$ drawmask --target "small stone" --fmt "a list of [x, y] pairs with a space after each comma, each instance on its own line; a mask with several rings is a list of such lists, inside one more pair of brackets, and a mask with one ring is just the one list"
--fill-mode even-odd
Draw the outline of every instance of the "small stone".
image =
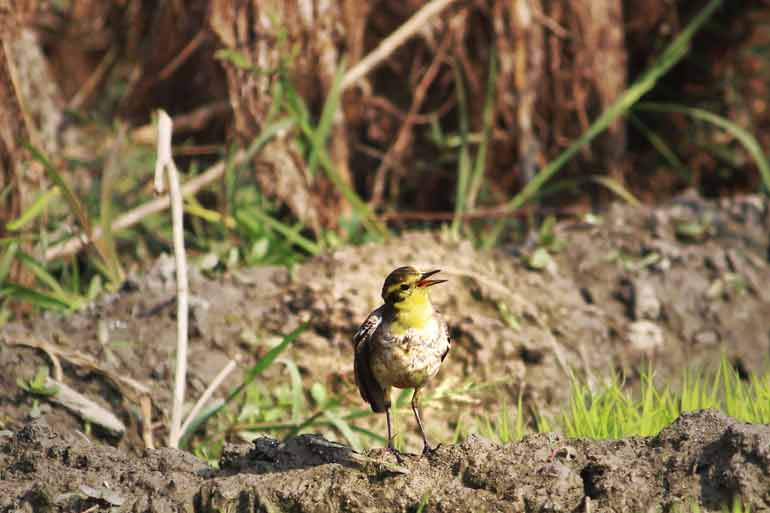
[[660, 326], [653, 322], [646, 320], [641, 320], [630, 323], [628, 331], [627, 338], [632, 348], [641, 353], [650, 353], [660, 348], [664, 345], [664, 335]]
[[640, 280], [635, 283], [636, 296], [635, 299], [635, 319], [640, 320], [649, 320], [653, 321], [660, 319], [661, 307], [661, 303], [657, 296], [655, 289], [650, 282]]
[[698, 345], [709, 346], [713, 346], [719, 343], [720, 339], [719, 335], [716, 331], [710, 330], [704, 330], [695, 333], [692, 337], [692, 342]]

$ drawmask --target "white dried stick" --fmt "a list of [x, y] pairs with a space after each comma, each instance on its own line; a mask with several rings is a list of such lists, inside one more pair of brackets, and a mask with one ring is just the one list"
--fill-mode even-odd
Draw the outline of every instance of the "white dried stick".
[[181, 436], [182, 412], [185, 395], [187, 367], [188, 333], [188, 279], [183, 227], [183, 207], [177, 169], [173, 161], [171, 149], [172, 120], [164, 110], [158, 110], [158, 134], [157, 157], [155, 171], [155, 190], [157, 194], [162, 194], [164, 190], [163, 170], [167, 170], [170, 195], [177, 284], [177, 347], [175, 377], [171, 423], [168, 443], [169, 447], [178, 448], [179, 440]]

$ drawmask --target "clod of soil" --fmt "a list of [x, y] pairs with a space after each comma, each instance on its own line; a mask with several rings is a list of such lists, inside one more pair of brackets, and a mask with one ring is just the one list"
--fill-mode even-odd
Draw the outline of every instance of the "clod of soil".
[[441, 446], [428, 456], [405, 456], [401, 466], [387, 450], [376, 449], [362, 455], [317, 435], [303, 435], [281, 442], [268, 438], [257, 439], [253, 445], [228, 446], [221, 460], [221, 470], [213, 470], [187, 453], [170, 449], [148, 450], [137, 459], [113, 448], [95, 444], [75, 433], [60, 433], [37, 421], [15, 432], [3, 432], [0, 441], [0, 511], [83, 511], [94, 506], [122, 511], [194, 511], [200, 513], [220, 511], [321, 512], [333, 511], [388, 512], [412, 512], [425, 503], [428, 511], [451, 512], [481, 511], [560, 512], [594, 511], [639, 513], [656, 508], [666, 511], [698, 504], [705, 511], [716, 511], [739, 496], [755, 511], [770, 510], [770, 426], [743, 424], [712, 410], [683, 415], [657, 436], [605, 441], [564, 438], [555, 434], [532, 435], [520, 442], [501, 446], [474, 435], [458, 445]]

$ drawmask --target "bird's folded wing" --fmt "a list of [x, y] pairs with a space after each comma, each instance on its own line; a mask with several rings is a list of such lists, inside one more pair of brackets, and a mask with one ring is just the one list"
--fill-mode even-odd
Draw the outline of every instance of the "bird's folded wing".
[[379, 309], [371, 313], [358, 330], [353, 339], [355, 348], [354, 368], [356, 383], [362, 398], [370, 404], [374, 412], [384, 412], [390, 405], [383, 388], [376, 380], [372, 372], [370, 364], [371, 348], [371, 338], [377, 328], [382, 321], [382, 316]]

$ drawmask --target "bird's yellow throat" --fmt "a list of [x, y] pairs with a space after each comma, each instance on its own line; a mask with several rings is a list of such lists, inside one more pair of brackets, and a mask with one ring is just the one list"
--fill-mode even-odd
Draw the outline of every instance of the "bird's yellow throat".
[[403, 334], [407, 329], [421, 329], [430, 321], [434, 313], [433, 307], [429, 297], [427, 289], [421, 288], [416, 288], [408, 297], [393, 304], [395, 311], [395, 315], [392, 328], [394, 335], [398, 336]]

